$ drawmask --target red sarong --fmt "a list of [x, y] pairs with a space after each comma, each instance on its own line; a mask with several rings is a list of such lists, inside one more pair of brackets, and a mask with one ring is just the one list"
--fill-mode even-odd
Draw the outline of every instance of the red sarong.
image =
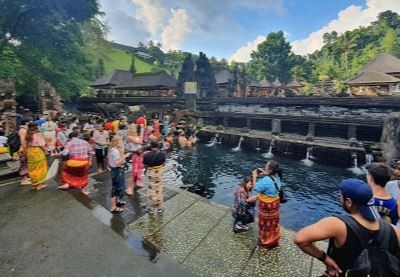
[[61, 175], [62, 184], [69, 184], [70, 187], [75, 187], [81, 189], [87, 186], [88, 184], [89, 163], [88, 158], [84, 158], [74, 157], [65, 162], [64, 163], [62, 168]]
[[280, 202], [279, 198], [274, 201], [269, 203], [259, 199], [259, 210], [258, 214], [259, 234], [260, 245], [264, 247], [271, 247], [277, 245], [281, 236], [280, 231], [280, 211], [279, 213]]
[[142, 180], [143, 162], [143, 153], [137, 154], [139, 153], [133, 153], [132, 158], [132, 172], [131, 177], [134, 182], [139, 182]]

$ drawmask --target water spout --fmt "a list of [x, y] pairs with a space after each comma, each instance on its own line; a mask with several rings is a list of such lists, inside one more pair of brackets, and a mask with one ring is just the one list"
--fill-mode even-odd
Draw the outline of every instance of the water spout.
[[263, 153], [262, 156], [263, 157], [267, 159], [269, 159], [273, 157], [275, 155], [272, 152], [272, 150], [275, 144], [275, 139], [272, 139], [270, 144], [269, 149], [267, 153]]
[[241, 150], [241, 144], [244, 139], [242, 138], [244, 137], [240, 137], [239, 142], [237, 146], [238, 147], [236, 147], [231, 150], [237, 152]]
[[211, 147], [215, 145], [217, 142], [217, 140], [219, 136], [219, 134], [217, 134], [208, 142], [210, 143], [206, 144], [207, 147]]
[[260, 145], [260, 140], [257, 140], [256, 142], [256, 146], [255, 150], [258, 151], [260, 151], [261, 150]]
[[356, 153], [354, 153], [351, 155], [353, 159], [353, 167], [349, 168], [350, 171], [354, 173], [352, 174], [359, 175], [363, 175], [365, 173], [358, 165], [358, 157]]
[[222, 144], [222, 137], [223, 136], [219, 137], [219, 139], [216, 143], [218, 144]]
[[308, 147], [307, 150], [306, 154], [306, 158], [301, 161], [304, 165], [309, 166], [311, 166], [315, 163], [311, 160], [312, 156], [312, 149], [313, 149], [312, 147]]

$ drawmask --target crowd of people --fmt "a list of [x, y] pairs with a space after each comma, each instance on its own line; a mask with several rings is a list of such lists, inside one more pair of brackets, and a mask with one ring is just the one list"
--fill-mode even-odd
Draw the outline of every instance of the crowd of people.
[[[400, 226], [399, 221], [400, 205], [400, 161], [395, 160], [391, 162], [390, 167], [383, 163], [372, 163], [366, 167], [366, 182], [358, 179], [347, 179], [342, 181], [339, 186], [340, 196], [340, 202], [347, 216], [337, 215], [325, 218], [297, 232], [293, 241], [306, 253], [318, 259], [326, 265], [326, 276], [400, 276]], [[234, 193], [234, 203], [232, 211], [234, 219], [234, 232], [248, 231], [250, 223], [254, 221], [256, 202], [258, 205], [259, 246], [270, 248], [278, 245], [281, 236], [279, 211], [281, 200], [280, 192], [282, 187], [282, 171], [278, 163], [270, 160], [263, 169], [255, 169], [250, 177], [246, 177]], [[322, 250], [315, 246], [316, 241], [330, 240], [327, 251]], [[258, 194], [251, 196], [250, 192], [254, 189]]]
[[[4, 152], [12, 152], [14, 158], [20, 161], [19, 173], [22, 186], [29, 185], [35, 190], [40, 190], [46, 187], [46, 182], [49, 178], [49, 171], [58, 170], [49, 166], [51, 160], [62, 159], [59, 189], [67, 190], [72, 187], [81, 190], [83, 194], [88, 194], [89, 172], [92, 162], [96, 161], [96, 169], [98, 173], [109, 172], [112, 184], [110, 212], [122, 212], [127, 203], [124, 199], [124, 195], [133, 196], [135, 189], [143, 187], [142, 179], [147, 179], [148, 197], [147, 212], [152, 213], [163, 213], [163, 186], [162, 182], [163, 170], [166, 159], [166, 152], [172, 149], [175, 145], [183, 148], [192, 147], [196, 142], [195, 133], [191, 126], [178, 129], [176, 124], [169, 115], [161, 116], [155, 113], [149, 121], [144, 114], [129, 122], [127, 117], [123, 116], [107, 120], [96, 116], [89, 117], [83, 125], [77, 116], [63, 121], [55, 114], [38, 116], [35, 120], [25, 117], [20, 120], [17, 134], [18, 138], [18, 146], [17, 151], [12, 151], [11, 139], [8, 143], [7, 138], [0, 132], [0, 149]], [[125, 171], [131, 167], [131, 172], [128, 184], [125, 184]]]

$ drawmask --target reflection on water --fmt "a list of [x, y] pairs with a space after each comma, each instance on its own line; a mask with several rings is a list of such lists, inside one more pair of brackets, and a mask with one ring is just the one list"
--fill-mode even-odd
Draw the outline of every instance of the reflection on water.
[[[172, 152], [166, 166], [165, 175], [165, 182], [183, 188], [219, 203], [231, 206], [233, 199], [233, 191], [241, 181], [244, 175], [250, 175], [253, 169], [265, 165], [266, 160], [259, 153], [246, 151], [232, 152], [230, 148], [221, 145], [210, 147], [200, 144], [193, 149], [179, 150]], [[344, 168], [322, 165], [315, 163], [310, 168], [299, 161], [277, 156], [273, 158], [280, 163], [284, 171], [284, 183], [286, 191], [290, 200], [281, 206], [281, 221], [284, 226], [296, 230], [314, 222], [326, 216], [343, 212], [339, 202], [338, 185], [342, 179], [356, 177], [353, 173]]]

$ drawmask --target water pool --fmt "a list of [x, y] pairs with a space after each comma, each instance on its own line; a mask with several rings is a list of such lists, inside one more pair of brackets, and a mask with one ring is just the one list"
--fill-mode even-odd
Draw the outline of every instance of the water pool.
[[[251, 175], [251, 171], [257, 167], [263, 167], [268, 160], [261, 155], [263, 151], [248, 151], [242, 150], [235, 153], [230, 146], [218, 145], [208, 147], [204, 144], [198, 144], [195, 148], [176, 150], [171, 153], [166, 165], [165, 178], [168, 183], [188, 190], [218, 203], [231, 206], [233, 199], [233, 192], [241, 181], [244, 175]], [[307, 166], [300, 161], [293, 160], [288, 158], [276, 156], [272, 158], [280, 163], [284, 171], [284, 185], [290, 201], [281, 205], [281, 222], [283, 226], [295, 230], [310, 224], [328, 215], [343, 213], [339, 202], [338, 183], [345, 178], [356, 178], [357, 176], [346, 168], [334, 167], [315, 163], [311, 166]]]

